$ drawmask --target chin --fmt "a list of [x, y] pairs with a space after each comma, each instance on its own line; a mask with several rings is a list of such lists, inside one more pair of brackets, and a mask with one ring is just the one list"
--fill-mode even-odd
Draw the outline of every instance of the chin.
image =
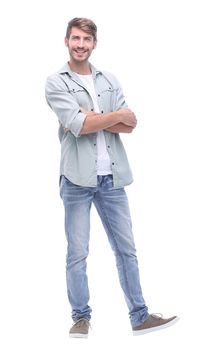
[[73, 56], [74, 61], [79, 62], [84, 62], [88, 60], [89, 56], [87, 54], [87, 57], [79, 58], [80, 57], [75, 57]]

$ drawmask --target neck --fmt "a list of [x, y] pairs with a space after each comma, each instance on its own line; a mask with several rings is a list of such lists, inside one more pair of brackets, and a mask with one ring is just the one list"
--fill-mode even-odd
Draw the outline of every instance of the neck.
[[83, 75], [87, 75], [91, 74], [91, 70], [89, 62], [76, 62], [72, 60], [71, 59], [68, 63], [72, 71], [79, 74]]

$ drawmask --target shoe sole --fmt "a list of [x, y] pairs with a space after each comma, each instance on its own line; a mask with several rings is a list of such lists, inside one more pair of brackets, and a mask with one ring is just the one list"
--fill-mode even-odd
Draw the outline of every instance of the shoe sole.
[[78, 333], [69, 333], [69, 337], [72, 338], [88, 338], [88, 334]]
[[169, 322], [159, 326], [143, 329], [141, 330], [133, 331], [133, 335], [136, 336], [142, 335], [148, 333], [164, 329], [173, 325], [179, 321], [179, 318], [177, 317], [171, 321], [169, 321]]

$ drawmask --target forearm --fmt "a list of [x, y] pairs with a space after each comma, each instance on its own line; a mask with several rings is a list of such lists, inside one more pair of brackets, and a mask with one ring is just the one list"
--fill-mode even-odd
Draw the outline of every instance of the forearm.
[[101, 130], [113, 127], [121, 121], [121, 118], [120, 114], [116, 111], [108, 113], [100, 114], [102, 113], [90, 113], [92, 112], [87, 113], [82, 129], [80, 134], [82, 135], [100, 131]]
[[115, 125], [105, 129], [107, 131], [113, 133], [130, 133], [132, 132], [134, 128], [130, 126], [126, 125], [122, 123], [119, 123]]

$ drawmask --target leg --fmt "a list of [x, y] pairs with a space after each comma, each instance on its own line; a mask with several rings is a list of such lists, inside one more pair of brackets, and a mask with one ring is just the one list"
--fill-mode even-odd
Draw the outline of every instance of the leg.
[[131, 221], [127, 197], [124, 189], [114, 189], [113, 186], [112, 176], [103, 176], [101, 181], [99, 184], [99, 188], [94, 197], [94, 203], [100, 216], [112, 248], [115, 254], [120, 283], [124, 293], [127, 304], [129, 309], [129, 313], [132, 326], [140, 324], [148, 318], [148, 310], [143, 297], [141, 287], [135, 245], [131, 225]]
[[67, 247], [66, 273], [68, 297], [72, 308], [72, 317], [74, 321], [76, 321], [81, 318], [90, 319], [91, 308], [88, 306], [89, 296], [88, 281], [86, 271], [86, 259], [88, 255], [89, 249], [90, 216], [90, 211], [93, 194], [91, 193], [89, 188], [86, 188], [75, 185], [64, 177], [61, 177], [60, 194], [64, 204], [65, 210], [65, 229], [68, 246]]

